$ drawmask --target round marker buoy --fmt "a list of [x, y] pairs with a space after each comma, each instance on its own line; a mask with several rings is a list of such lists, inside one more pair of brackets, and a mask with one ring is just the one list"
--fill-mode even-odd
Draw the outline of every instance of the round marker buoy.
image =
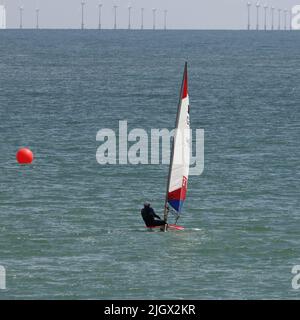
[[16, 158], [19, 164], [31, 164], [34, 158], [34, 156], [31, 150], [27, 148], [23, 148], [19, 149], [16, 155]]

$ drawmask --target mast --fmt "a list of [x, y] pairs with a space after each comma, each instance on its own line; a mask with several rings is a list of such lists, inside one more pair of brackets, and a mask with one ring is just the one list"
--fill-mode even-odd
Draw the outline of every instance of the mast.
[[[165, 199], [164, 214], [164, 220], [167, 224], [168, 216], [169, 211], [167, 210], [168, 196], [170, 184], [171, 171], [172, 169], [174, 158], [174, 150], [175, 146], [174, 142], [174, 138], [173, 136], [172, 145], [171, 156], [169, 168], [168, 178], [167, 183], [167, 187]], [[177, 114], [176, 118], [175, 129], [177, 129], [179, 120], [180, 108], [181, 108], [183, 91], [185, 82], [187, 78], [187, 62], [185, 62], [184, 72], [182, 82], [180, 93], [180, 95], [178, 105]], [[168, 226], [165, 226], [165, 232], [167, 227]]]

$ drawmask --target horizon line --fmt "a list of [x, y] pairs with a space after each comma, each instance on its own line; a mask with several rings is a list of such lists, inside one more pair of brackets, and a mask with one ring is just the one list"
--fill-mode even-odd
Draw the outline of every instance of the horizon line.
[[157, 32], [161, 31], [165, 32], [172, 31], [236, 31], [259, 32], [265, 32], [270, 31], [274, 32], [279, 31], [283, 32], [286, 31], [298, 31], [300, 30], [290, 29], [285, 29], [287, 30], [281, 29], [282, 30], [274, 29], [275, 30], [269, 29], [266, 30], [262, 29], [257, 30], [255, 29], [251, 29], [249, 30], [245, 28], [241, 29], [236, 28], [232, 29], [228, 28], [224, 29], [215, 28], [217, 29], [196, 29], [192, 28], [176, 29], [177, 28], [163, 29], [164, 28], [154, 30], [151, 28], [145, 29], [135, 28], [137, 29], [120, 28], [116, 29], [112, 28], [105, 28], [99, 29], [95, 27], [96, 28], [88, 28], [82, 29], [79, 27], [76, 28], [72, 27], [63, 27], [59, 28], [51, 27], [39, 27], [38, 29], [35, 27], [24, 27], [21, 29], [18, 27], [13, 27], [15, 28], [10, 28], [0, 29], [1, 31], [10, 30], [21, 30], [19, 31], [30, 30], [40, 31], [47, 30], [76, 30], [84, 32], [85, 31], [95, 31], [99, 32], [104, 31], [122, 31], [133, 32], [138, 31], [142, 32], [144, 31]]

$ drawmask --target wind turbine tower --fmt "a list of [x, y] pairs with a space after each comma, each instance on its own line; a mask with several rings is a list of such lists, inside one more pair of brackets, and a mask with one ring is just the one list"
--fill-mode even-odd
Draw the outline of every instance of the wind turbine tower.
[[258, 2], [256, 3], [257, 13], [257, 19], [256, 30], [259, 30], [259, 13], [260, 3]]
[[167, 30], [167, 18], [168, 10], [164, 10], [164, 30]]
[[39, 8], [36, 8], [36, 29], [39, 29]]
[[84, 30], [84, 11], [85, 1], [82, 1], [81, 4], [81, 15], [82, 13], [81, 18], [82, 18], [81, 21], [81, 29]]
[[251, 27], [250, 24], [250, 17], [251, 3], [249, 2], [247, 3], [248, 17], [248, 21], [247, 30], [249, 31]]
[[20, 15], [20, 29], [23, 29], [23, 15], [24, 7], [22, 6], [19, 7]]
[[131, 28], [131, 13], [132, 7], [130, 6], [128, 6], [128, 30], [132, 29]]
[[281, 9], [278, 9], [278, 30], [281, 30]]
[[266, 32], [267, 28], [267, 11], [268, 7], [265, 3], [264, 8], [264, 29]]
[[154, 8], [152, 9], [153, 15], [153, 30], [157, 29], [156, 28], [156, 10], [158, 9]]
[[271, 10], [271, 29], [273, 32], [274, 28], [274, 11], [275, 9], [272, 5]]
[[287, 28], [287, 12], [288, 12], [286, 8], [284, 11], [284, 29], [286, 32]]
[[98, 28], [100, 31], [102, 28], [102, 21], [101, 17], [102, 11], [102, 6], [103, 6], [100, 2], [98, 6], [99, 11], [99, 15]]
[[144, 8], [141, 8], [141, 30], [145, 29], [144, 28]]
[[3, 5], [0, 5], [0, 29], [6, 29], [6, 6], [4, 2]]
[[113, 9], [114, 7], [114, 30], [118, 29], [117, 28], [117, 5], [114, 5]]

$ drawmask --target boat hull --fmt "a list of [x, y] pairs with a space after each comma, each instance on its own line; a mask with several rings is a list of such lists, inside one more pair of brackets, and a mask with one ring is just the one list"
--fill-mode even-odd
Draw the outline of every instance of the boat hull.
[[[169, 224], [167, 230], [178, 231], [182, 231], [186, 229], [182, 226], [171, 224]], [[160, 230], [161, 228], [161, 226], [149, 226], [151, 227], [146, 227], [147, 229], [152, 230]]]

